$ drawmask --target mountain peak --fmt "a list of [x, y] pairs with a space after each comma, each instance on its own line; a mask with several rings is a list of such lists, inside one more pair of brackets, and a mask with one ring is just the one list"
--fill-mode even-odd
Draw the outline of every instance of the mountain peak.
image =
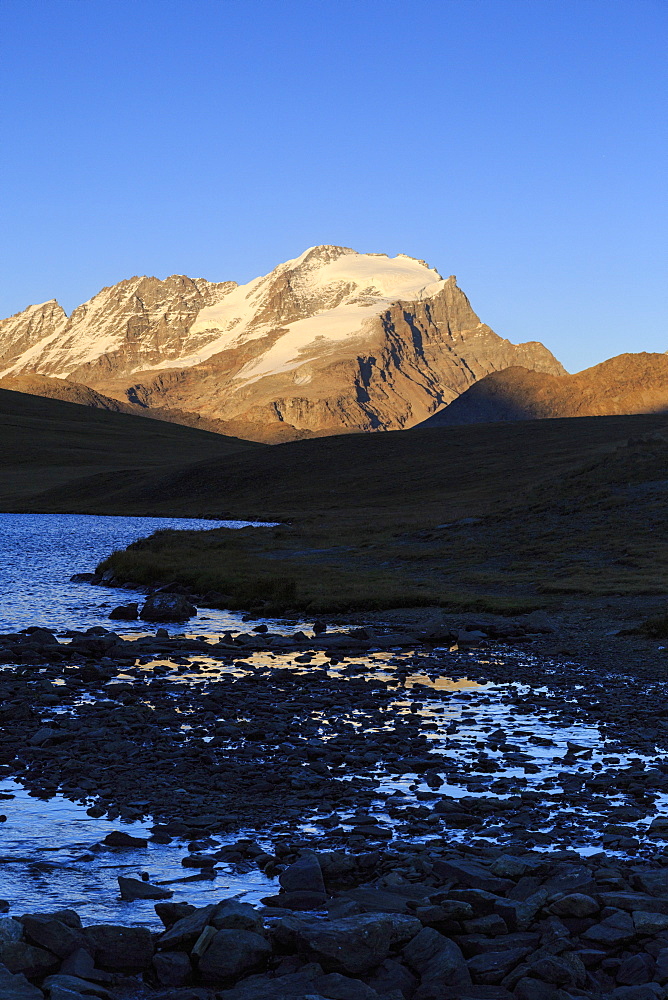
[[349, 247], [324, 244], [311, 247], [244, 285], [227, 282], [214, 283], [177, 274], [164, 279], [138, 275], [104, 289], [66, 317], [58, 305], [34, 307], [1, 324], [0, 375], [37, 374], [76, 381], [122, 401], [199, 414], [230, 426], [230, 433], [268, 440], [352, 430], [389, 429], [412, 426], [490, 372], [518, 363], [556, 374], [564, 370], [541, 344], [514, 346], [482, 324], [453, 276], [445, 280], [423, 260], [405, 254], [361, 253]]

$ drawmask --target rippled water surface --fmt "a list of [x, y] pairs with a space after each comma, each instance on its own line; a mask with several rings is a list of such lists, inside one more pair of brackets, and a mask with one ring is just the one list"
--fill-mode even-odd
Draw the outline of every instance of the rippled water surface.
[[[134, 591], [112, 591], [69, 582], [71, 575], [93, 571], [98, 563], [112, 552], [160, 529], [209, 529], [217, 527], [240, 528], [255, 523], [246, 521], [220, 521], [173, 518], [48, 514], [5, 514], [0, 515], [0, 633], [20, 630], [35, 625], [56, 629], [83, 629], [93, 626], [110, 627], [108, 617], [110, 608], [142, 598]], [[221, 615], [220, 627], [225, 627], [227, 619]], [[212, 612], [206, 614], [209, 620], [217, 615]]]

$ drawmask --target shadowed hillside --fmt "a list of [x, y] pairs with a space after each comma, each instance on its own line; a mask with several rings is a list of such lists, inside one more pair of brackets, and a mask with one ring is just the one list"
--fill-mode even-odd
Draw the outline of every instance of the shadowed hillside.
[[114, 482], [122, 481], [130, 490], [134, 481], [149, 469], [166, 471], [193, 460], [223, 460], [240, 449], [261, 450], [262, 446], [174, 424], [32, 395], [0, 388], [0, 420], [2, 427], [2, 448], [0, 468], [0, 509], [7, 511], [24, 511], [34, 495], [57, 487], [70, 495], [69, 509], [77, 510], [78, 480], [106, 470]]
[[653, 353], [637, 353], [620, 355], [574, 375], [557, 376], [516, 366], [492, 373], [475, 383], [447, 406], [423, 422], [424, 427], [456, 426], [465, 424], [554, 418], [668, 412], [668, 355]]

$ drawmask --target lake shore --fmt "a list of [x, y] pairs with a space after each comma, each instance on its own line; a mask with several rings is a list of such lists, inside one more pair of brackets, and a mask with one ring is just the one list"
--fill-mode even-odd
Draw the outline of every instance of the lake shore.
[[[3, 674], [5, 712], [0, 757], [2, 769], [43, 799], [61, 793], [111, 821], [153, 817], [151, 834], [183, 855], [184, 873], [213, 881], [232, 866], [252, 865], [277, 881], [260, 909], [220, 909], [158, 906], [168, 930], [77, 928], [75, 916], [49, 918], [72, 929], [82, 950], [119, 990], [127, 974], [143, 975], [147, 988], [210, 990], [229, 1000], [260, 996], [338, 996], [342, 988], [366, 996], [425, 998], [477, 995], [575, 997], [616, 996], [629, 977], [660, 988], [668, 906], [666, 824], [660, 808], [668, 791], [668, 772], [663, 765], [665, 683], [630, 676], [622, 663], [608, 674], [582, 662], [548, 659], [538, 649], [548, 633], [528, 633], [506, 645], [462, 631], [460, 644], [399, 633], [398, 622], [274, 635], [249, 621], [247, 631], [201, 640], [159, 633], [129, 640], [99, 629], [58, 640], [38, 629], [0, 639], [6, 662], [24, 663]], [[72, 964], [51, 952], [40, 926], [25, 921], [12, 969], [44, 985], [43, 972], [68, 971]], [[357, 965], [319, 945], [322, 935], [351, 947], [366, 927], [382, 937], [394, 925], [402, 930]], [[434, 974], [431, 960], [445, 948], [457, 986]], [[411, 959], [418, 935], [427, 931], [434, 957]], [[183, 918], [197, 924], [197, 932], [168, 937]], [[232, 930], [257, 934], [265, 944], [229, 935]], [[238, 964], [214, 960], [224, 944]], [[122, 841], [109, 854], [122, 865]], [[11, 824], [11, 799], [4, 805]]]

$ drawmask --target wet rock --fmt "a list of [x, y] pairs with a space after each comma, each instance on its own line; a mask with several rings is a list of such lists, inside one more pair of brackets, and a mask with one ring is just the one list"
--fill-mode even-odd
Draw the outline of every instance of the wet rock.
[[241, 976], [265, 966], [271, 954], [271, 947], [265, 938], [252, 931], [224, 929], [217, 931], [199, 963], [199, 973], [207, 980], [217, 983], [222, 983], [238, 980]]
[[314, 852], [306, 852], [296, 861], [279, 874], [279, 882], [283, 890], [287, 892], [303, 891], [320, 895], [324, 902], [325, 888], [322, 870], [318, 858]]
[[156, 913], [165, 927], [169, 928], [179, 920], [187, 916], [196, 911], [196, 907], [192, 904], [181, 902], [173, 903], [158, 903], [153, 907]]
[[139, 608], [137, 603], [130, 603], [130, 604], [118, 606], [111, 611], [108, 617], [113, 620], [128, 620], [133, 621], [138, 619], [139, 615]]
[[156, 899], [160, 900], [169, 898], [173, 895], [172, 891], [159, 886], [156, 886], [142, 880], [121, 876], [117, 876], [118, 880], [121, 898], [127, 901], [132, 901], [140, 899]]
[[149, 596], [141, 610], [140, 616], [142, 620], [153, 622], [173, 622], [184, 621], [197, 615], [197, 608], [183, 595], [159, 592]]
[[99, 924], [86, 927], [84, 931], [85, 938], [96, 963], [104, 968], [116, 971], [141, 971], [150, 968], [153, 955], [153, 944], [150, 932], [146, 927], [129, 927]]
[[192, 967], [190, 959], [187, 953], [179, 951], [164, 951], [154, 955], [152, 964], [157, 979], [160, 985], [178, 987], [186, 984], [192, 973]]
[[144, 838], [135, 837], [122, 831], [113, 831], [106, 836], [102, 842], [105, 846], [113, 847], [144, 848], [148, 846], [148, 841]]
[[467, 985], [471, 983], [471, 977], [460, 948], [455, 943], [432, 928], [424, 928], [403, 948], [403, 954], [409, 966], [420, 975], [423, 984], [428, 983], [442, 988]]

